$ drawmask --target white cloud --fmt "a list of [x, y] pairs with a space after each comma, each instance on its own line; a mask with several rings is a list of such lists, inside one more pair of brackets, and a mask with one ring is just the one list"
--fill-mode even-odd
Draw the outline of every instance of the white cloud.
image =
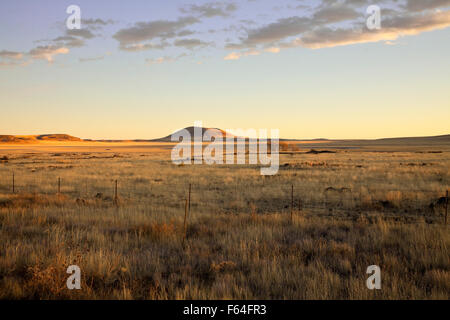
[[266, 52], [274, 53], [278, 53], [280, 52], [280, 48], [278, 47], [270, 47], [263, 50]]
[[0, 58], [13, 59], [18, 60], [22, 59], [24, 53], [11, 51], [3, 50], [1, 51], [0, 52]]
[[260, 55], [261, 53], [260, 51], [254, 50], [247, 50], [249, 51], [239, 52], [233, 52], [224, 57], [224, 60], [237, 60], [241, 58], [242, 57], [249, 56], [253, 56]]

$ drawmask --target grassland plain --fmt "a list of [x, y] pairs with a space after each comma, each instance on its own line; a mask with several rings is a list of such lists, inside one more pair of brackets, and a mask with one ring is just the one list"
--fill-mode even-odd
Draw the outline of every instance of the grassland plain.
[[[449, 227], [444, 225], [443, 197], [450, 184], [450, 150], [449, 146], [338, 149], [336, 153], [306, 153], [307, 149], [281, 153], [279, 174], [269, 177], [260, 176], [259, 165], [176, 165], [171, 162], [169, 151], [163, 148], [147, 150], [109, 149], [42, 151], [0, 150], [0, 205], [0, 298], [5, 299], [450, 299], [450, 242]], [[366, 268], [373, 264], [381, 266], [382, 290], [368, 290]], [[73, 263], [81, 267], [81, 290], [67, 290], [67, 267]], [[192, 185], [191, 206], [185, 243], [183, 222], [188, 185]], [[292, 185], [294, 189], [294, 219], [290, 219]], [[118, 202], [114, 202], [114, 180], [118, 180]], [[12, 172], [16, 191], [12, 193]], [[58, 194], [58, 178], [62, 180]]]

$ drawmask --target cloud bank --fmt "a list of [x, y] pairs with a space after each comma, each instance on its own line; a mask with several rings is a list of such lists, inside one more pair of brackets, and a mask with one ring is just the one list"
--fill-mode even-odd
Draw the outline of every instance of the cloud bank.
[[[134, 22], [130, 21], [125, 25], [111, 19], [92, 18], [82, 19], [82, 30], [72, 30], [62, 29], [59, 36], [49, 39], [36, 41], [37, 45], [27, 51], [19, 51], [8, 48], [0, 48], [0, 67], [26, 65], [37, 60], [44, 60], [50, 64], [54, 62], [57, 56], [71, 54], [100, 38], [116, 41], [118, 50], [126, 54], [132, 54], [138, 52], [148, 52], [147, 64], [159, 64], [165, 62], [175, 61], [184, 56], [199, 54], [211, 49], [222, 50], [224, 60], [236, 60], [265, 53], [277, 53], [282, 50], [292, 48], [319, 49], [382, 41], [387, 44], [395, 45], [397, 39], [430, 31], [444, 29], [450, 27], [450, 0], [377, 0], [376, 3], [382, 8], [381, 30], [368, 30], [366, 26], [366, 8], [374, 2], [367, 0], [320, 0], [316, 1], [294, 0], [274, 4], [271, 11], [257, 14], [256, 11], [262, 2], [249, 0], [245, 3], [228, 1], [213, 1], [200, 4], [187, 4], [180, 7], [174, 13], [176, 17]], [[97, 61], [100, 54], [95, 58], [78, 58], [78, 62]], [[152, 52], [162, 52], [158, 58], [151, 57]], [[251, 10], [249, 6], [254, 6], [255, 13]], [[104, 32], [109, 29], [109, 34]]]

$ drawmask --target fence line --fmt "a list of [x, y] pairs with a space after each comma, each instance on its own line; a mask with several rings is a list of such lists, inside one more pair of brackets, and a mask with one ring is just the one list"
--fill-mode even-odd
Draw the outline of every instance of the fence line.
[[[389, 207], [389, 201], [370, 199], [369, 203], [365, 203], [361, 193], [353, 193], [349, 188], [343, 192], [337, 192], [337, 189], [329, 187], [317, 197], [312, 197], [309, 201], [303, 197], [298, 196], [298, 213], [305, 209], [329, 210], [353, 210], [380, 211], [385, 212], [398, 213], [399, 207]], [[252, 217], [258, 212], [281, 212], [290, 207], [290, 217], [291, 223], [294, 219], [295, 202], [294, 191], [294, 184], [289, 185], [291, 190], [290, 200], [283, 197], [271, 197], [270, 193], [262, 191], [260, 198], [250, 197], [242, 200], [242, 190], [238, 190], [239, 184], [238, 182], [235, 187], [231, 184], [227, 185], [228, 191], [237, 195], [235, 201], [241, 201], [241, 205], [236, 206], [230, 205], [221, 207], [226, 211], [236, 211], [248, 209], [250, 203], [254, 206], [256, 202], [260, 201], [265, 204], [257, 207], [262, 210], [251, 209]], [[439, 210], [443, 216], [444, 224], [448, 224], [448, 190], [446, 190], [445, 197], [440, 197], [437, 201], [430, 197], [432, 202], [429, 206], [429, 212], [426, 211], [429, 200], [425, 200], [403, 198], [399, 200], [400, 204], [407, 201], [411, 205], [406, 208], [410, 209], [412, 214], [416, 212], [429, 213], [435, 214]], [[210, 198], [205, 197], [205, 194], [212, 193], [223, 192], [217, 185], [211, 189], [203, 190], [202, 197], [196, 201], [196, 206], [211, 206], [212, 200], [223, 200], [218, 197]], [[191, 198], [192, 188], [192, 182], [188, 186], [187, 202], [186, 225], [190, 215], [192, 202]], [[119, 205], [118, 184], [118, 178], [114, 180], [114, 191], [113, 204]], [[175, 195], [179, 192], [181, 186], [185, 189], [186, 183], [182, 182], [169, 184]], [[12, 171], [12, 184], [11, 189], [13, 194], [18, 193], [16, 182], [16, 172]], [[57, 193], [61, 195], [62, 180], [59, 176], [57, 182]], [[268, 184], [265, 178], [260, 186], [262, 190], [267, 189]], [[436, 195], [435, 191], [420, 190], [420, 193]], [[151, 187], [159, 186], [164, 187], [166, 184], [157, 183], [155, 184], [150, 183]], [[78, 193], [81, 197], [83, 192], [76, 190], [66, 193]], [[85, 181], [86, 196], [88, 193], [88, 183]], [[136, 193], [127, 193], [131, 197], [136, 196]], [[21, 187], [21, 192], [25, 192], [25, 187]], [[132, 183], [134, 187], [134, 191], [137, 191], [136, 185]], [[327, 192], [328, 188], [336, 192]], [[370, 207], [370, 200], [374, 206]], [[251, 185], [250, 188], [259, 187]], [[382, 206], [386, 203], [386, 209]], [[29, 187], [36, 190], [36, 187]], [[229, 201], [228, 204], [232, 203], [233, 201]], [[266, 201], [269, 197], [269, 203]], [[321, 205], [321, 198], [323, 201]]]

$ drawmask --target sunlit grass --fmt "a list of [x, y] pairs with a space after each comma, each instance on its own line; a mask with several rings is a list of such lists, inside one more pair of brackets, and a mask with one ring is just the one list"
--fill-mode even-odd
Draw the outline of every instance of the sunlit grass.
[[[450, 290], [449, 227], [443, 225], [443, 207], [436, 203], [448, 187], [450, 160], [446, 152], [439, 154], [404, 152], [389, 153], [341, 151], [336, 154], [307, 154], [282, 155], [280, 173], [273, 177], [261, 177], [258, 166], [176, 166], [163, 154], [120, 154], [116, 156], [101, 154], [8, 154], [8, 162], [0, 165], [0, 298], [23, 299], [275, 299], [448, 299]], [[366, 268], [374, 263], [382, 269], [382, 290], [372, 291], [366, 288]], [[66, 268], [72, 264], [80, 265], [82, 272], [82, 290], [66, 289]], [[189, 183], [192, 184], [191, 212], [189, 217], [186, 241], [183, 246], [184, 207]], [[294, 222], [290, 220], [290, 185], [294, 185]], [[115, 179], [119, 185], [119, 200], [116, 205], [113, 200]], [[14, 170], [16, 194], [10, 192]], [[62, 182], [61, 194], [57, 194], [58, 177]]]

